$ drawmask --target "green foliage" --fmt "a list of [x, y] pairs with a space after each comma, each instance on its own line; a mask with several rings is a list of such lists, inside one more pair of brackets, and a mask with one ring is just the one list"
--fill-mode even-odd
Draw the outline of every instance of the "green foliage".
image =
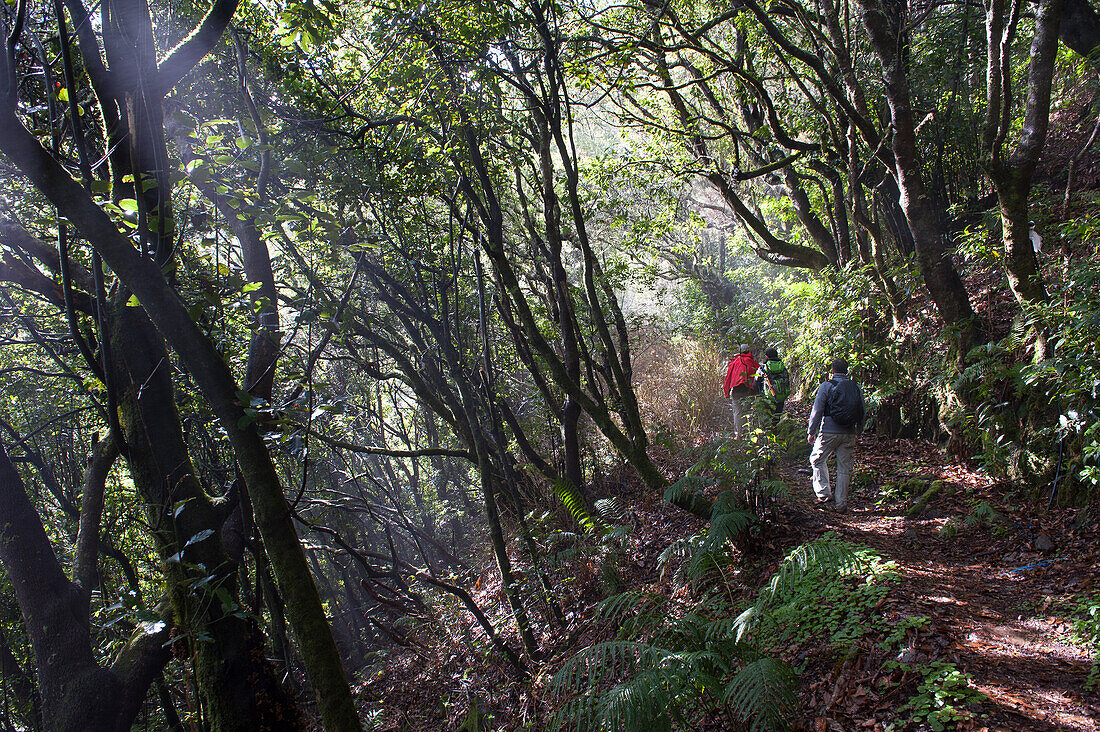
[[[760, 641], [776, 638], [770, 630], [754, 637], [754, 628], [804, 623], [793, 603], [802, 586], [813, 578], [851, 574], [869, 563], [861, 552], [831, 536], [793, 550], [749, 610], [738, 613], [723, 570], [732, 560], [730, 544], [759, 519], [744, 509], [743, 494], [727, 489], [715, 498], [710, 526], [703, 532], [671, 544], [660, 556], [662, 572], [674, 566], [673, 581], [696, 588], [691, 600], [675, 600], [655, 593], [625, 592], [606, 599], [599, 608], [600, 619], [618, 629], [618, 640], [593, 645], [572, 657], [553, 678], [552, 692], [568, 698], [555, 717], [555, 729], [589, 730], [686, 729], [697, 715], [721, 710], [759, 730], [782, 727], [795, 711], [793, 672], [785, 662], [760, 654]], [[705, 452], [704, 462], [726, 454], [714, 445]], [[699, 480], [683, 480], [678, 489], [689, 490]], [[803, 603], [803, 611], [814, 603]]]
[[[967, 365], [952, 382], [951, 388], [976, 406], [969, 412], [957, 412], [952, 421], [977, 449], [977, 457], [989, 474], [1049, 487], [1056, 478], [1068, 497], [1079, 489], [1092, 496], [1100, 485], [1100, 415], [1097, 411], [1097, 386], [1100, 382], [1100, 349], [1095, 334], [1100, 324], [1100, 271], [1089, 263], [1075, 262], [1068, 266], [1065, 279], [1050, 281], [1051, 297], [1045, 305], [1022, 312], [1005, 338], [976, 347], [967, 356]], [[1043, 362], [1028, 358], [1034, 330], [1048, 330], [1051, 355]], [[1098, 224], [1095, 216], [1086, 216], [1063, 226], [1063, 236], [1091, 236]]]
[[1073, 630], [1082, 642], [1089, 647], [1092, 655], [1092, 661], [1085, 687], [1089, 690], [1095, 689], [1100, 683], [1100, 593], [1095, 593], [1082, 597], [1071, 605]]
[[986, 212], [982, 222], [967, 227], [959, 234], [957, 249], [958, 253], [965, 261], [979, 264], [998, 265], [1002, 263], [1004, 258], [1003, 240], [995, 230], [1001, 225], [995, 211], [991, 210]]
[[992, 505], [986, 501], [975, 502], [970, 512], [964, 519], [964, 523], [969, 526], [992, 528], [999, 533], [1003, 533], [1007, 529], [1005, 516]]
[[754, 629], [759, 638], [768, 645], [800, 644], [813, 639], [825, 640], [837, 649], [845, 651], [871, 630], [885, 630], [884, 621], [876, 616], [874, 609], [887, 594], [896, 577], [893, 563], [884, 561], [871, 549], [842, 541], [835, 534], [828, 534], [823, 538], [800, 547], [788, 555], [756, 604], [743, 615], [745, 630]]
[[551, 530], [550, 514], [546, 512], [532, 512], [527, 518], [536, 541], [545, 542], [557, 548], [546, 557], [551, 568], [562, 568], [583, 560], [595, 566], [602, 586], [609, 595], [622, 590], [621, 566], [625, 557], [624, 549], [625, 541], [632, 530], [625, 524], [628, 520], [627, 509], [618, 497], [595, 500], [590, 514], [586, 509], [582, 514], [584, 531], [579, 532]]
[[906, 639], [910, 632], [914, 632], [928, 625], [931, 619], [927, 616], [908, 616], [895, 621], [880, 644], [883, 649], [890, 652], [900, 649], [905, 643]]
[[891, 482], [882, 485], [876, 494], [875, 505], [880, 508], [904, 499], [908, 495], [899, 484]]
[[707, 711], [723, 711], [755, 730], [782, 729], [796, 710], [793, 688], [796, 679], [790, 667], [780, 659], [761, 657], [754, 647], [737, 639], [728, 621], [729, 605], [713, 597], [685, 605], [653, 593], [626, 592], [605, 600], [599, 609], [601, 619], [618, 627], [619, 639], [596, 644], [572, 656], [554, 676], [550, 688], [555, 695], [571, 697], [555, 714], [552, 728], [576, 730], [654, 730], [691, 729], [693, 720]]
[[[599, 608], [600, 618], [617, 629], [618, 638], [586, 648], [568, 660], [550, 682], [553, 694], [568, 698], [554, 718], [554, 729], [587, 730], [690, 729], [694, 719], [705, 713], [727, 711], [731, 717], [755, 730], [782, 728], [797, 710], [793, 689], [797, 679], [787, 663], [764, 652], [792, 639], [826, 636], [841, 648], [873, 628], [873, 610], [892, 580], [892, 567], [867, 548], [849, 544], [831, 534], [792, 550], [750, 607], [737, 614], [729, 589], [683, 596], [696, 599], [674, 599], [662, 594], [633, 591], [607, 598]], [[709, 562], [715, 553], [714, 542], [736, 526], [737, 520], [729, 517], [729, 527], [710, 530], [666, 551], [665, 563], [678, 557], [687, 565]], [[900, 643], [908, 631], [920, 627], [927, 619], [909, 619], [887, 634], [886, 643]], [[730, 499], [721, 495], [714, 505], [716, 518], [728, 516]]]
[[935, 661], [922, 668], [923, 679], [915, 695], [899, 708], [899, 714], [906, 715], [907, 721], [926, 724], [933, 732], [942, 732], [974, 719], [975, 713], [966, 708], [968, 704], [985, 700], [985, 695], [970, 686], [970, 676], [951, 663]]
[[772, 725], [764, 720], [783, 720], [792, 718], [797, 710], [797, 700], [791, 691], [796, 681], [796, 675], [786, 663], [772, 657], [763, 657], [747, 664], [736, 673], [725, 689], [724, 699], [732, 708], [743, 710], [742, 716], [753, 721], [752, 730], [769, 729]]
[[553, 487], [553, 491], [579, 527], [588, 532], [594, 531], [598, 526], [589, 511], [583, 496], [577, 487], [564, 480], [558, 480]]
[[1055, 354], [1048, 363], [1033, 365], [1028, 372], [1031, 383], [1038, 384], [1043, 376], [1050, 379], [1049, 395], [1059, 408], [1055, 433], [1065, 463], [1062, 467], [1068, 480], [1074, 478], [1093, 496], [1100, 487], [1100, 413], [1097, 406], [1100, 402], [1100, 346], [1095, 335], [1100, 329], [1100, 268], [1083, 262], [1071, 266], [1061, 292], [1056, 292], [1048, 311], [1042, 314], [1053, 321], [1051, 344]]
[[[792, 436], [789, 441], [784, 435], [793, 435], [789, 430], [755, 428], [746, 440], [720, 439], [696, 448], [697, 461], [665, 491], [665, 501], [681, 504], [701, 501], [704, 492], [718, 491], [711, 506], [711, 523], [705, 532], [676, 541], [664, 550], [659, 558], [662, 571], [675, 564], [676, 582], [705, 580], [708, 574], [729, 564], [733, 557], [731, 550], [738, 546], [743, 548], [746, 539], [752, 531], [758, 530], [771, 502], [787, 493], [787, 485], [771, 477], [774, 457], [788, 451], [791, 444], [803, 441]], [[779, 424], [793, 424], [789, 419]]]

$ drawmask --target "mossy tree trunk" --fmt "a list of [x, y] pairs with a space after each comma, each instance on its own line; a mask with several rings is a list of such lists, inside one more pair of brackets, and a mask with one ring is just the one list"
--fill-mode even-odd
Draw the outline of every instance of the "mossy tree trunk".
[[122, 732], [129, 730], [151, 685], [169, 659], [167, 627], [148, 632], [140, 631], [124, 646], [110, 667], [100, 666], [93, 655], [85, 589], [66, 576], [21, 479], [4, 448], [0, 444], [0, 561], [12, 584], [36, 660], [42, 722], [48, 732]]
[[877, 0], [860, 0], [864, 26], [881, 67], [893, 130], [894, 171], [900, 191], [901, 206], [912, 234], [918, 267], [938, 313], [952, 333], [957, 356], [961, 360], [982, 337], [964, 284], [954, 264], [942, 221], [947, 220], [935, 198], [927, 188], [921, 164], [909, 75], [909, 30], [902, 6]]
[[1033, 310], [1047, 301], [1047, 294], [1030, 235], [1029, 197], [1033, 175], [1043, 149], [1049, 124], [1051, 91], [1056, 60], [1063, 0], [1041, 0], [1036, 14], [1025, 91], [1024, 118], [1015, 147], [1009, 152], [1005, 147], [1014, 122], [1011, 112], [1014, 102], [1011, 84], [1014, 69], [1011, 48], [1019, 24], [1015, 12], [1005, 0], [993, 0], [986, 15], [987, 47], [987, 108], [983, 142], [984, 168], [997, 193], [1001, 219], [1006, 272], [1010, 287], [1025, 316], [1037, 318], [1034, 330], [1036, 359], [1041, 360], [1047, 356], [1047, 327]]
[[248, 421], [238, 395], [239, 388], [225, 360], [187, 312], [186, 307], [154, 261], [138, 252], [81, 185], [65, 171], [27, 130], [16, 115], [13, 98], [0, 100], [0, 125], [6, 132], [0, 138], [0, 150], [87, 239], [126, 288], [134, 293], [157, 328], [181, 358], [231, 442], [240, 471], [252, 499], [257, 524], [285, 601], [288, 616], [299, 641], [306, 670], [316, 692], [325, 729], [340, 731], [361, 729], [344, 670], [299, 540], [270, 454], [256, 424]]
[[196, 662], [198, 686], [213, 729], [227, 731], [295, 729], [299, 724], [295, 707], [279, 686], [264, 652], [264, 639], [254, 621], [246, 614], [239, 599], [236, 563], [227, 555], [220, 539], [224, 515], [207, 496], [190, 460], [175, 403], [170, 361], [160, 337], [141, 308], [125, 305], [128, 292], [122, 289], [113, 299], [109, 318], [115, 363], [114, 382], [118, 386], [120, 419], [128, 449], [127, 458], [135, 485], [146, 504], [165, 571], [176, 623], [189, 639]]

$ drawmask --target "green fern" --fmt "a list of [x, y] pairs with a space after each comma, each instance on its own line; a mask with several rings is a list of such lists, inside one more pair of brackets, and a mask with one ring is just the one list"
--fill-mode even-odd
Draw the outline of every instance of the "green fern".
[[739, 670], [725, 688], [724, 701], [737, 711], [742, 720], [747, 723], [754, 732], [785, 728], [787, 720], [794, 716], [798, 709], [797, 700], [792, 690], [796, 680], [796, 675], [789, 665], [781, 660], [769, 657], [763, 657], [749, 663]]
[[757, 521], [757, 517], [750, 512], [743, 510], [735, 510], [730, 512], [717, 513], [713, 515], [704, 545], [707, 551], [719, 551], [729, 542], [733, 542], [740, 537]]
[[811, 574], [821, 572], [843, 572], [861, 566], [863, 562], [851, 545], [842, 541], [836, 534], [830, 533], [818, 540], [799, 546], [788, 554], [761, 595], [768, 602], [778, 594], [789, 591]]
[[625, 592], [605, 600], [598, 608], [598, 618], [617, 630], [617, 640], [595, 644], [574, 654], [551, 679], [550, 692], [564, 700], [554, 717], [551, 729], [602, 732], [690, 729], [706, 714], [724, 713], [755, 732], [784, 729], [797, 711], [794, 671], [784, 661], [765, 655], [751, 631], [771, 613], [781, 613], [788, 622], [810, 608], [792, 607], [788, 599], [799, 584], [810, 578], [840, 574], [858, 576], [872, 561], [867, 553], [831, 534], [791, 551], [753, 605], [736, 616], [733, 597], [721, 582], [699, 582], [730, 561], [729, 540], [747, 529], [756, 518], [744, 510], [735, 495], [719, 494], [709, 530], [671, 544], [660, 556], [662, 573], [676, 563], [676, 582], [691, 583], [690, 601], [639, 591]]
[[626, 505], [617, 497], [609, 497], [611, 498], [600, 499], [594, 502], [594, 509], [596, 514], [601, 520], [607, 524], [620, 524], [625, 523], [628, 512]]
[[741, 613], [733, 622], [737, 640], [741, 640], [754, 629], [755, 625], [776, 599], [789, 594], [808, 577], [822, 573], [840, 573], [861, 566], [862, 561], [852, 547], [830, 532], [816, 541], [801, 545], [789, 553], [769, 582], [760, 592], [756, 602]]
[[677, 505], [688, 505], [702, 498], [702, 491], [715, 484], [712, 478], [689, 474], [682, 477], [670, 485], [665, 491], [664, 498], [665, 503]]
[[569, 481], [561, 480], [554, 483], [553, 488], [555, 494], [573, 518], [577, 525], [587, 532], [597, 531], [597, 523], [590, 513], [585, 499], [576, 486]]
[[[689, 606], [654, 593], [631, 591], [606, 599], [598, 608], [598, 618], [617, 627], [620, 639], [597, 644], [581, 650], [566, 662], [551, 680], [550, 693], [567, 699], [553, 718], [552, 729], [602, 732], [691, 729], [693, 720], [706, 711], [728, 708], [739, 719], [754, 719], [763, 713], [757, 729], [770, 729], [790, 703], [793, 679], [788, 667], [777, 661], [763, 664], [757, 649], [736, 641], [728, 616], [729, 604], [719, 593], [704, 594]], [[745, 703], [738, 691], [749, 684], [769, 697]], [[742, 669], [752, 667], [747, 676], [740, 676]]]

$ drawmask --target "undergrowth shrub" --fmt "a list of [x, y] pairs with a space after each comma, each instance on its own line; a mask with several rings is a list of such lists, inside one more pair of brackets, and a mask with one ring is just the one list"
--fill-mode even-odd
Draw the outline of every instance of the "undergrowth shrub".
[[631, 342], [635, 352], [633, 365], [636, 394], [643, 417], [647, 422], [658, 426], [659, 431], [687, 441], [721, 429], [730, 422], [729, 406], [722, 394], [722, 382], [726, 365], [718, 348], [711, 342], [685, 337], [673, 337], [663, 332], [650, 332]]
[[1071, 606], [1073, 630], [1080, 642], [1089, 648], [1092, 660], [1085, 686], [1086, 690], [1095, 690], [1100, 683], [1100, 593], [1094, 593], [1082, 597]]
[[[805, 585], [827, 586], [836, 578], [847, 588], [858, 577], [852, 598], [835, 595], [837, 605], [867, 607], [858, 586], [865, 586], [871, 574], [881, 582], [887, 567], [864, 548], [845, 543], [830, 535], [791, 551], [749, 608], [742, 610], [728, 572], [719, 571], [708, 561], [694, 561], [697, 556], [716, 552], [722, 531], [711, 528], [693, 538], [695, 554], [681, 557], [688, 570], [676, 574], [681, 587], [670, 595], [638, 591], [626, 592], [603, 601], [599, 609], [600, 620], [617, 630], [615, 639], [595, 644], [578, 652], [563, 665], [550, 682], [551, 693], [566, 699], [552, 720], [554, 730], [662, 730], [693, 729], [707, 715], [725, 716], [729, 727], [767, 730], [787, 728], [797, 711], [795, 671], [784, 661], [772, 654], [779, 626], [821, 627], [832, 621], [816, 615], [819, 598], [796, 605]], [[720, 510], [716, 502], [716, 518], [737, 512]], [[666, 553], [664, 563], [675, 559]]]
[[[1058, 490], [1066, 502], [1094, 497], [1100, 484], [1100, 344], [1095, 336], [1100, 326], [1100, 272], [1093, 262], [1085, 258], [1067, 264], [1061, 278], [1048, 278], [1049, 297], [1045, 304], [1020, 313], [1007, 336], [972, 350], [967, 356], [967, 366], [953, 379], [952, 390], [965, 395], [972, 408], [959, 409], [952, 422], [964, 433], [985, 470], [992, 475], [1028, 484], [1034, 490], [1050, 488], [1052, 498]], [[1100, 217], [1086, 216], [1065, 223], [1061, 236], [1071, 240], [1094, 241], [1100, 230]], [[1034, 358], [1033, 340], [1039, 330], [1049, 334], [1047, 359], [1039, 361]]]
[[[985, 700], [985, 695], [970, 686], [971, 677], [949, 662], [933, 661], [921, 669], [923, 678], [915, 693], [898, 711], [906, 728], [913, 723], [923, 724], [934, 732], [958, 728], [960, 724], [971, 722], [977, 715], [967, 707], [971, 703]], [[886, 729], [891, 732], [896, 728], [889, 724]]]
[[[1058, 466], [1070, 483], [1070, 489], [1081, 489], [1087, 498], [1094, 498], [1100, 485], [1100, 362], [1100, 341], [1096, 338], [1100, 328], [1100, 268], [1095, 267], [1095, 256], [1092, 262], [1078, 263], [1068, 268], [1066, 282], [1052, 292], [1051, 304], [1044, 316], [1053, 324], [1050, 344], [1054, 354], [1047, 364], [1038, 364], [1033, 367], [1036, 383], [1045, 375], [1049, 377], [1050, 395], [1058, 408], [1057, 424], [1052, 427], [1058, 443]], [[1100, 231], [1094, 229], [1089, 232], [1092, 242]]]
[[[627, 508], [618, 497], [595, 500], [590, 512], [582, 502], [569, 504], [573, 509], [577, 525], [582, 531], [551, 530], [550, 512], [533, 512], [526, 516], [535, 540], [550, 547], [547, 557], [547, 565], [551, 570], [560, 574], [559, 581], [583, 585], [589, 584], [584, 580], [592, 580], [602, 588], [606, 594], [614, 594], [622, 590], [621, 568], [626, 561], [624, 544], [631, 532]], [[593, 577], [577, 577], [579, 567], [589, 568]], [[568, 568], [569, 572], [559, 571]]]
[[[731, 492], [730, 501], [735, 493], [743, 497], [746, 507], [751, 501], [750, 493], [757, 492], [774, 496], [785, 490], [785, 486], [774, 478], [774, 465], [776, 458], [782, 455], [799, 455], [804, 446], [803, 428], [785, 415], [778, 422], [766, 429], [762, 426], [755, 426], [744, 440], [722, 437], [707, 441], [689, 452], [697, 460], [685, 471], [684, 476], [666, 489], [665, 500], [670, 503], [681, 502], [704, 492]], [[765, 424], [761, 410], [755, 410], [757, 424]]]
[[[831, 533], [816, 541], [797, 548], [786, 557], [780, 571], [745, 617], [758, 617], [754, 630], [759, 642], [770, 649], [797, 646], [811, 642], [824, 643], [844, 654], [860, 639], [870, 633], [887, 633], [888, 627], [884, 619], [876, 615], [875, 609], [897, 579], [895, 563], [884, 560], [870, 548], [848, 543]], [[792, 581], [791, 576], [797, 576], [798, 582]]]

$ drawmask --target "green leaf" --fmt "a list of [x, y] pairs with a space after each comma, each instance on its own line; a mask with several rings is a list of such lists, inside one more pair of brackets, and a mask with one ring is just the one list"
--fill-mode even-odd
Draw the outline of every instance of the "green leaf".
[[246, 282], [242, 289], [242, 292], [247, 293], [252, 292], [258, 290], [262, 287], [262, 284], [258, 282]]
[[118, 205], [121, 210], [127, 213], [136, 213], [138, 209], [138, 205], [136, 200], [132, 198], [128, 198], [118, 201]]
[[128, 307], [140, 307], [140, 302], [136, 295], [131, 295], [129, 299], [127, 300], [126, 305]]
[[63, 102], [68, 102], [70, 98], [69, 97], [68, 88], [62, 88], [58, 91], [57, 95], [57, 99]]

